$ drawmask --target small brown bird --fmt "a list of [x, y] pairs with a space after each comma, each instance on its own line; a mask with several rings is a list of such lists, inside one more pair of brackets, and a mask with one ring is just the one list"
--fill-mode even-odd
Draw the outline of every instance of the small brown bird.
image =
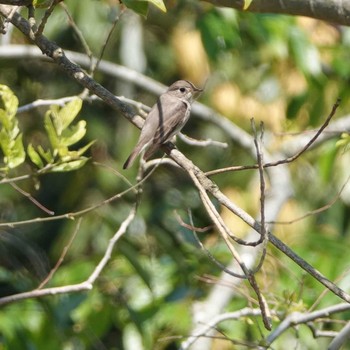
[[147, 116], [138, 141], [134, 149], [124, 164], [123, 169], [129, 168], [140, 153], [147, 148], [143, 159], [148, 159], [161, 145], [171, 140], [183, 127], [189, 119], [191, 108], [191, 103], [203, 90], [195, 87], [191, 82], [184, 80], [179, 80], [174, 83], [168, 88], [166, 92], [162, 94]]

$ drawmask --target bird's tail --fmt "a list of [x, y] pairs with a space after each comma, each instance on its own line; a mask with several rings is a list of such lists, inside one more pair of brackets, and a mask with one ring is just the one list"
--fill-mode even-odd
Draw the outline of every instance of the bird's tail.
[[[132, 152], [126, 161], [123, 166], [123, 169], [127, 169], [132, 166], [132, 165], [137, 157], [146, 147], [141, 147], [141, 145], [137, 145]], [[154, 145], [149, 146], [145, 153], [143, 157], [144, 160], [148, 160], [159, 148], [160, 145], [156, 144], [152, 144]]]
[[133, 163], [139, 154], [141, 153], [142, 149], [143, 148], [138, 145], [137, 145], [132, 152], [125, 162], [123, 166], [123, 169], [127, 169], [132, 166]]

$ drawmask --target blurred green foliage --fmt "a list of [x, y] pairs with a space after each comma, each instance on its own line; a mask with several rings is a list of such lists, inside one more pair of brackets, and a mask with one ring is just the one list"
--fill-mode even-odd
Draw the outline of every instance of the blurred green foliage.
[[[191, 309], [196, 301], [206, 297], [213, 284], [204, 282], [203, 277], [214, 280], [221, 272], [198, 247], [190, 230], [180, 225], [178, 215], [187, 223], [190, 208], [196, 227], [210, 227], [199, 236], [215, 257], [225, 264], [232, 258], [216, 231], [210, 228], [211, 223], [190, 180], [180, 169], [164, 166], [157, 169], [145, 183], [137, 216], [128, 231], [118, 243], [111, 259], [92, 291], [23, 301], [0, 308], [0, 349], [137, 349], [176, 349], [181, 341], [171, 337], [188, 335], [191, 329]], [[201, 85], [208, 78], [206, 89], [200, 101], [218, 110], [233, 122], [250, 132], [250, 117], [264, 121], [267, 135], [272, 134], [274, 142], [266, 145], [271, 152], [288, 137], [283, 132], [299, 132], [321, 125], [339, 95], [342, 99], [337, 118], [349, 113], [349, 28], [340, 28], [309, 19], [272, 15], [260, 15], [217, 8], [203, 2], [168, 1], [166, 13], [145, 2], [142, 23], [144, 52], [148, 61], [145, 73], [167, 85], [179, 78], [187, 78]], [[41, 107], [17, 114], [17, 97], [21, 106], [39, 99], [51, 99], [81, 94], [81, 88], [53, 64], [32, 59], [1, 59], [0, 80], [2, 84], [1, 96], [8, 96], [0, 106], [1, 140], [3, 177], [13, 177], [36, 172], [48, 163], [59, 167], [61, 162], [80, 161], [75, 171], [41, 175], [16, 183], [46, 208], [58, 215], [75, 212], [92, 206], [128, 188], [124, 175], [134, 184], [138, 166], [120, 175], [121, 166], [137, 139], [139, 131], [115, 112], [99, 102], [81, 104], [78, 99], [65, 107]], [[0, 234], [0, 297], [37, 288], [60, 257], [76, 227], [76, 220], [34, 221], [27, 225], [2, 227]], [[349, 221], [349, 200], [344, 194], [327, 210], [292, 225], [276, 225], [275, 230], [283, 240], [330, 279], [335, 280], [348, 269]], [[281, 220], [289, 220], [332, 202], [348, 175], [348, 135], [344, 135], [337, 147], [336, 140], [328, 141], [290, 166], [295, 196], [281, 214]], [[84, 215], [80, 228], [61, 266], [47, 286], [58, 286], [81, 282], [88, 277], [104, 253], [109, 240], [126, 216], [136, 196], [130, 192], [125, 196]], [[258, 280], [270, 306], [284, 314], [297, 310], [307, 311], [324, 289], [277, 250], [270, 248]], [[183, 131], [190, 136], [202, 139], [209, 138], [229, 143], [228, 149], [192, 147], [178, 140], [178, 148], [205, 171], [226, 166], [252, 164], [254, 160], [230, 138], [224, 130], [193, 117]], [[83, 1], [65, 0], [66, 5], [94, 55], [98, 56], [115, 17], [120, 14], [121, 5], [112, 1]], [[41, 209], [8, 184], [0, 184], [1, 223], [12, 222], [48, 216]], [[225, 193], [234, 193], [241, 206], [255, 215], [259, 190], [253, 172], [239, 172], [215, 177], [215, 181]], [[64, 48], [84, 53], [83, 45], [70, 25], [62, 8], [57, 7], [48, 21], [44, 34]], [[233, 339], [257, 342], [265, 335], [259, 318], [248, 318], [243, 321], [230, 321], [220, 325], [222, 332]], [[288, 342], [306, 349], [318, 349], [325, 346], [325, 340], [314, 340], [305, 326], [298, 331], [290, 330], [274, 344], [274, 349], [283, 349]], [[123, 14], [108, 43], [103, 58], [119, 64]], [[95, 79], [115, 93], [124, 91], [126, 83], [95, 72]], [[244, 285], [228, 310], [236, 310], [247, 305], [248, 288]], [[135, 87], [130, 98], [152, 105], [157, 97]], [[14, 29], [11, 39], [12, 44], [24, 44], [23, 35]], [[328, 293], [320, 302], [321, 307], [339, 301]], [[196, 65], [185, 66], [191, 62], [190, 54], [197, 53]], [[340, 283], [345, 289], [350, 283], [346, 275]], [[199, 37], [203, 53], [195, 51]], [[328, 323], [332, 330], [340, 329], [337, 324]], [[336, 318], [347, 320], [349, 315], [340, 314]], [[31, 161], [23, 158], [27, 149]], [[186, 36], [194, 31], [198, 36]], [[83, 157], [85, 151], [91, 159]]]
[[25, 158], [25, 154], [22, 141], [22, 135], [18, 127], [18, 121], [15, 116], [18, 104], [18, 99], [7, 86], [0, 85], [0, 90], [1, 106], [4, 107], [0, 109], [0, 121], [2, 127], [0, 131], [0, 144], [4, 157], [4, 165], [1, 170], [2, 171], [7, 172], [23, 163]]

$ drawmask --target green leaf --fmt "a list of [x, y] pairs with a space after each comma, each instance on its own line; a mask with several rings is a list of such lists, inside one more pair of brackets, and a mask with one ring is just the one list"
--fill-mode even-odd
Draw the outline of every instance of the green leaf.
[[[68, 102], [65, 106], [60, 109], [57, 116], [60, 121], [61, 125], [63, 131], [69, 126], [79, 113], [82, 107], [82, 100], [77, 97], [72, 100], [72, 101]], [[58, 133], [59, 135], [62, 133]]]
[[0, 145], [3, 152], [5, 156], [10, 152], [10, 140], [8, 134], [7, 134], [5, 129], [2, 129], [0, 132]]
[[215, 59], [220, 56], [220, 52], [233, 48], [238, 45], [241, 40], [236, 29], [236, 21], [235, 17], [230, 16], [226, 16], [225, 13], [219, 11], [214, 9], [204, 15], [199, 19], [197, 24], [200, 31], [204, 47], [206, 51], [210, 58]]
[[82, 157], [79, 159], [68, 162], [56, 165], [50, 170], [53, 172], [67, 172], [79, 169], [80, 168], [86, 163], [89, 158], [85, 157]]
[[[6, 115], [8, 120], [12, 119], [16, 114], [18, 107], [18, 100], [10, 88], [5, 85], [0, 85], [0, 99], [1, 97], [0, 106], [0, 110], [4, 110], [6, 111]], [[6, 127], [2, 120], [0, 120], [3, 124]]]
[[252, 2], [254, 0], [244, 0], [243, 10], [247, 10]]
[[88, 144], [76, 151], [77, 155], [80, 156], [86, 152], [96, 141], [97, 140], [94, 140], [88, 143]]
[[96, 141], [94, 140], [95, 141], [91, 141], [90, 143], [83, 147], [78, 150], [70, 151], [67, 148], [64, 152], [60, 153], [61, 159], [61, 161], [66, 162], [77, 159], [80, 159], [81, 155], [85, 153], [90, 146]]
[[11, 119], [10, 119], [8, 114], [4, 109], [0, 109], [0, 122], [5, 129], [8, 130], [11, 128], [11, 123], [12, 125]]
[[161, 11], [166, 12], [167, 12], [165, 5], [163, 1], [164, 0], [147, 0], [150, 2], [160, 9]]
[[50, 150], [46, 151], [43, 149], [41, 145], [38, 146], [38, 151], [41, 157], [48, 163], [53, 163], [54, 159], [54, 158], [51, 151]]
[[10, 144], [9, 152], [6, 154], [5, 161], [9, 168], [14, 168], [18, 166], [24, 162], [26, 154], [25, 153], [22, 140], [22, 134], [21, 134], [13, 141]]
[[78, 142], [83, 138], [86, 133], [86, 121], [82, 120], [75, 125], [69, 128], [64, 130], [60, 139], [60, 145], [63, 146], [70, 146]]
[[13, 139], [10, 138], [8, 133], [6, 133], [5, 129], [2, 129], [0, 133], [0, 145], [5, 157], [4, 156], [4, 161], [6, 165], [10, 168], [14, 168], [18, 166], [24, 162], [25, 158], [25, 154], [22, 139], [22, 133], [17, 138]]
[[53, 0], [33, 0], [33, 6], [37, 8], [47, 8], [51, 5], [52, 1]]
[[46, 113], [45, 117], [48, 116], [50, 117], [52, 123], [57, 136], [61, 135], [62, 130], [62, 128], [63, 130], [61, 121], [59, 117], [59, 106], [57, 105], [51, 105], [49, 110]]
[[40, 168], [43, 168], [44, 166], [44, 165], [41, 158], [39, 154], [34, 148], [32, 144], [29, 144], [27, 148], [27, 152], [29, 157], [32, 162]]
[[339, 148], [343, 148], [343, 151], [346, 152], [349, 150], [350, 146], [350, 135], [347, 133], [342, 133], [341, 138], [336, 143], [336, 147]]
[[144, 1], [136, 0], [123, 0], [124, 5], [138, 14], [144, 17], [147, 17], [148, 13], [148, 2]]
[[44, 121], [44, 126], [47, 132], [50, 142], [51, 145], [54, 150], [59, 148], [59, 140], [58, 136], [56, 132], [56, 128], [53, 123], [51, 119], [50, 115], [52, 115], [52, 110], [51, 110], [46, 113]]

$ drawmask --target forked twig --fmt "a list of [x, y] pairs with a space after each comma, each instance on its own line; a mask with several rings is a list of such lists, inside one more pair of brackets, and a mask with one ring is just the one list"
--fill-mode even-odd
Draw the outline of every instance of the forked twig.
[[[273, 162], [269, 162], [264, 164], [264, 168], [266, 168], [280, 165], [290, 163], [294, 161], [298, 158], [312, 146], [312, 145], [322, 133], [329, 123], [335, 114], [340, 104], [341, 100], [338, 98], [334, 104], [328, 116], [325, 121], [317, 131], [315, 134], [303, 148], [294, 155], [290, 157]], [[251, 170], [260, 168], [258, 164], [254, 164], [256, 165], [238, 166], [228, 167], [205, 172], [205, 176], [211, 176], [227, 172], [234, 171]]]
[[307, 212], [303, 215], [299, 217], [292, 219], [293, 220], [284, 221], [278, 220], [280, 221], [269, 221], [268, 223], [276, 225], [288, 225], [302, 220], [310, 216], [312, 216], [320, 213], [327, 210], [333, 206], [339, 199], [343, 191], [348, 184], [349, 180], [350, 180], [350, 176], [349, 176], [336, 195], [325, 205], [319, 208]]
[[128, 227], [134, 218], [136, 214], [137, 207], [136, 205], [131, 208], [129, 215], [126, 218], [121, 224], [118, 230], [114, 234], [110, 240], [103, 256], [93, 271], [87, 279], [81, 283], [57, 287], [48, 288], [40, 289], [38, 288], [31, 291], [16, 294], [0, 298], [0, 305], [4, 305], [22, 300], [32, 298], [36, 298], [51, 295], [63, 294], [77, 292], [81, 292], [87, 290], [91, 290], [97, 278], [98, 278], [110, 259], [112, 254], [113, 249], [118, 240], [119, 240], [126, 231]]

